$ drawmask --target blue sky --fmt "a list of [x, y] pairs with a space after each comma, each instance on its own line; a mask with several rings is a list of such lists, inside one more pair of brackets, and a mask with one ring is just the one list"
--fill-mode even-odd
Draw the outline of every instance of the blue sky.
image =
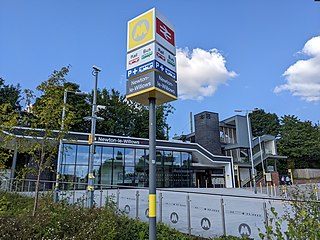
[[[0, 76], [10, 84], [19, 84], [24, 88], [33, 89], [50, 75], [54, 69], [59, 69], [64, 66], [73, 65], [67, 80], [78, 83], [82, 91], [90, 91], [93, 87], [92, 64], [102, 68], [98, 84], [99, 88], [114, 88], [125, 94], [126, 54], [126, 33], [127, 21], [149, 9], [155, 7], [175, 25], [176, 45], [180, 50], [177, 55], [178, 69], [178, 91], [184, 95], [171, 104], [176, 108], [174, 115], [168, 119], [172, 128], [169, 135], [189, 133], [189, 112], [198, 113], [205, 110], [219, 113], [221, 120], [234, 115], [234, 109], [251, 109], [258, 107], [281, 116], [285, 114], [297, 115], [301, 120], [310, 120], [317, 123], [320, 118], [320, 3], [312, 0], [277, 0], [261, 1], [251, 0], [233, 1], [229, 0], [211, 1], [168, 0], [154, 1], [140, 0], [132, 1], [72, 0], [30, 1], [0, 0]], [[188, 62], [189, 67], [181, 66], [182, 61]]]

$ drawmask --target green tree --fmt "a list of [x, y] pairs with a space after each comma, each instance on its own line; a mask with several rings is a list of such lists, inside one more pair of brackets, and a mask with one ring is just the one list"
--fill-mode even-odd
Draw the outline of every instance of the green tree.
[[[28, 125], [31, 129], [19, 129], [11, 127], [18, 125], [15, 116], [7, 116], [6, 120], [10, 125], [11, 128], [6, 127], [5, 131], [13, 134], [6, 134], [8, 137], [13, 135], [18, 129], [23, 136], [31, 136], [33, 139], [21, 137], [17, 143], [19, 153], [30, 155], [31, 162], [29, 164], [25, 173], [34, 174], [36, 177], [36, 185], [34, 202], [33, 215], [35, 215], [38, 206], [39, 190], [40, 177], [43, 172], [52, 170], [57, 154], [58, 144], [60, 140], [67, 132], [74, 116], [71, 111], [64, 120], [65, 130], [67, 131], [61, 132], [53, 131], [61, 128], [61, 114], [63, 103], [63, 97], [64, 85], [66, 82], [65, 77], [69, 71], [69, 67], [64, 67], [59, 70], [55, 70], [49, 77], [49, 79], [41, 83], [36, 89], [42, 93], [42, 94], [30, 110], [32, 112], [33, 118], [28, 118]], [[26, 100], [27, 106], [31, 106], [32, 99], [34, 96], [31, 90], [26, 90]], [[5, 139], [6, 144], [10, 144], [11, 139]], [[35, 130], [40, 128], [42, 129], [40, 132]]]
[[278, 142], [278, 150], [279, 154], [283, 155], [288, 156], [288, 159], [294, 160], [295, 164], [295, 168], [309, 168], [320, 167], [320, 134], [319, 129], [315, 126], [310, 121], [306, 121], [302, 122], [296, 116], [288, 115], [284, 115], [281, 119], [280, 135], [280, 139]]
[[21, 97], [21, 90], [19, 85], [15, 86], [5, 84], [4, 79], [0, 78], [0, 140], [1, 138], [0, 145], [0, 170], [7, 168], [8, 163], [12, 158], [13, 154], [12, 145], [14, 144], [12, 140], [13, 140], [11, 136], [3, 134], [5, 131], [18, 124], [21, 117], [20, 114], [21, 107], [20, 103]]
[[267, 134], [274, 135], [272, 136], [276, 136], [280, 133], [279, 132], [280, 125], [278, 116], [274, 113], [266, 113], [263, 109], [259, 109], [259, 110], [253, 112], [249, 114], [250, 118], [252, 127], [252, 132], [253, 136], [257, 137], [260, 136]]
[[[97, 133], [125, 136], [148, 138], [149, 127], [149, 115], [148, 108], [132, 101], [128, 100], [124, 96], [114, 89], [109, 90], [103, 89], [98, 91], [97, 98], [97, 104], [105, 106], [105, 109], [100, 109], [97, 116], [104, 118], [104, 121], [98, 122], [96, 129]], [[173, 107], [168, 104], [157, 107], [156, 115], [157, 121], [157, 139], [166, 139], [168, 130], [170, 129], [167, 122], [167, 118], [173, 111]]]
[[5, 84], [5, 83], [4, 79], [0, 78], [0, 124], [2, 125], [6, 123], [4, 123], [7, 119], [7, 115], [13, 115], [18, 116], [17, 114], [21, 109], [20, 101], [21, 99], [21, 90], [19, 84], [17, 86], [9, 85]]

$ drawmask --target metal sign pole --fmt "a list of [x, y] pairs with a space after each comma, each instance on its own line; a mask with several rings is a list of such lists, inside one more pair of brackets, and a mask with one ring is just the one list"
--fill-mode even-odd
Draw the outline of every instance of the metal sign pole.
[[93, 74], [95, 77], [95, 82], [93, 94], [92, 114], [91, 123], [91, 137], [92, 141], [90, 147], [89, 165], [88, 178], [88, 188], [87, 186], [88, 194], [88, 199], [89, 199], [88, 203], [88, 207], [92, 209], [94, 202], [94, 183], [93, 164], [94, 160], [95, 144], [95, 138], [96, 122], [97, 116], [96, 118], [97, 103], [96, 105], [97, 94], [97, 90], [98, 74], [101, 70], [97, 67], [93, 65]]
[[155, 240], [156, 238], [156, 99], [154, 98], [149, 98], [149, 240]]

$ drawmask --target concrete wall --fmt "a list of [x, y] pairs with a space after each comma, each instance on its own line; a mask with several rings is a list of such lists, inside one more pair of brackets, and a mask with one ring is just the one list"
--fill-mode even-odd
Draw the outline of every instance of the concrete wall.
[[293, 172], [293, 177], [296, 178], [305, 179], [309, 179], [320, 178], [320, 169], [294, 169]]

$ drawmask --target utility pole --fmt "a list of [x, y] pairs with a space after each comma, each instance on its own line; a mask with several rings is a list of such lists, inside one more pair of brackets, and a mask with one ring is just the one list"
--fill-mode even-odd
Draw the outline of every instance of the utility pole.
[[88, 207], [92, 209], [94, 202], [94, 183], [93, 164], [94, 160], [95, 144], [95, 138], [96, 122], [97, 118], [96, 114], [97, 106], [96, 102], [97, 96], [97, 91], [98, 75], [101, 70], [98, 66], [93, 66], [93, 70], [94, 69], [92, 73], [95, 77], [95, 81], [93, 95], [92, 113], [91, 122], [91, 136], [92, 141], [90, 145], [89, 165], [88, 182], [88, 188], [87, 186], [88, 194]]
[[156, 99], [154, 98], [149, 98], [149, 239], [156, 239]]

